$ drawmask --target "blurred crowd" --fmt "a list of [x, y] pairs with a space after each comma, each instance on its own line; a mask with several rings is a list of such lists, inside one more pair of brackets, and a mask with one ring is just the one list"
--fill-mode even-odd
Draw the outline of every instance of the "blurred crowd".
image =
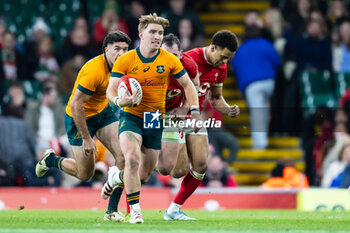
[[[306, 174], [310, 185], [328, 187], [339, 187], [341, 178], [348, 179], [345, 173], [348, 162], [346, 158], [349, 129], [348, 117], [349, 113], [349, 93], [345, 88], [350, 86], [350, 81], [347, 77], [350, 71], [350, 32], [349, 1], [337, 0], [328, 1], [316, 0], [286, 0], [282, 1], [270, 1], [271, 8], [261, 14], [251, 11], [245, 15], [245, 32], [241, 45], [232, 61], [233, 71], [237, 80], [238, 87], [246, 100], [250, 112], [251, 136], [253, 140], [253, 149], [265, 149], [268, 145], [268, 135], [277, 136], [295, 136], [300, 137], [306, 166]], [[350, 183], [346, 181], [341, 187], [348, 187]]]
[[[350, 149], [350, 122], [348, 118], [350, 110], [350, 91], [343, 90], [338, 96], [334, 87], [334, 104], [313, 104], [311, 110], [302, 107], [300, 76], [306, 72], [327, 74], [330, 80], [334, 80], [337, 75], [350, 72], [350, 22], [349, 9], [350, 1], [342, 0], [270, 0], [271, 8], [264, 12], [248, 11], [245, 16], [244, 22], [245, 31], [241, 38], [241, 45], [231, 63], [238, 87], [247, 102], [250, 113], [251, 125], [251, 134], [254, 149], [265, 149], [268, 145], [268, 135], [283, 136], [296, 136], [301, 138], [306, 166], [306, 174], [310, 184], [325, 187], [344, 187], [350, 183]], [[63, 39], [61, 44], [57, 44], [51, 32], [56, 29], [50, 27], [43, 17], [35, 17], [30, 32], [23, 40], [19, 40], [14, 30], [9, 29], [5, 15], [0, 17], [0, 103], [1, 107], [0, 126], [0, 185], [55, 186], [71, 187], [79, 185], [100, 186], [106, 178], [108, 166], [114, 163], [109, 153], [101, 148], [96, 159], [96, 172], [92, 182], [82, 183], [57, 171], [50, 171], [43, 180], [36, 178], [34, 171], [35, 164], [46, 148], [51, 147], [59, 154], [67, 157], [71, 156], [64, 128], [65, 107], [79, 71], [86, 61], [101, 53], [101, 45], [104, 37], [111, 30], [122, 30], [133, 40], [130, 49], [138, 47], [138, 18], [142, 15], [154, 12], [170, 20], [171, 26], [165, 33], [174, 33], [179, 37], [184, 51], [205, 46], [205, 31], [197, 10], [208, 11], [209, 2], [220, 2], [216, 0], [198, 1], [174, 0], [164, 1], [158, 0], [107, 0], [99, 18], [90, 24], [88, 11], [75, 17], [72, 28]], [[237, 186], [234, 178], [228, 170], [228, 166], [235, 160], [238, 148], [237, 138], [223, 129], [208, 133], [211, 146], [211, 153], [208, 171], [201, 185], [210, 187]], [[177, 187], [180, 181], [154, 174], [148, 185]], [[205, 116], [222, 120], [222, 116], [208, 105], [205, 109]], [[221, 157], [225, 148], [229, 149], [226, 157]], [[80, 1], [83, 6], [89, 1]]]
[[[67, 157], [72, 156], [65, 132], [64, 123], [65, 107], [80, 69], [91, 58], [102, 53], [102, 42], [107, 33], [114, 30], [122, 30], [133, 40], [130, 49], [138, 47], [139, 41], [137, 25], [139, 16], [155, 12], [169, 19], [172, 25], [166, 32], [178, 35], [185, 50], [205, 46], [203, 25], [197, 13], [192, 10], [193, 2], [188, 3], [184, 0], [158, 1], [144, 1], [140, 0], [126, 1], [106, 0], [100, 16], [94, 22], [90, 23], [88, 12], [83, 12], [74, 19], [72, 28], [63, 39], [61, 44], [57, 44], [53, 31], [59, 29], [50, 27], [44, 17], [35, 17], [28, 34], [24, 39], [18, 37], [16, 30], [7, 24], [6, 14], [0, 17], [0, 131], [0, 186], [61, 186], [65, 187], [84, 186], [99, 187], [105, 182], [109, 166], [114, 164], [113, 158], [107, 150], [98, 142], [99, 151], [96, 160], [96, 171], [92, 180], [88, 182], [83, 182], [64, 174], [57, 170], [50, 171], [42, 178], [37, 178], [34, 172], [36, 163], [47, 148], [53, 148], [57, 154]], [[210, 184], [212, 179], [223, 179], [224, 184], [233, 185], [232, 176], [226, 172], [226, 164], [220, 159], [213, 164], [213, 178], [208, 178], [203, 186]], [[147, 185], [158, 186], [174, 186], [177, 182], [154, 174]], [[85, 1], [79, 1], [81, 5], [92, 4]], [[51, 4], [44, 0], [41, 4]]]

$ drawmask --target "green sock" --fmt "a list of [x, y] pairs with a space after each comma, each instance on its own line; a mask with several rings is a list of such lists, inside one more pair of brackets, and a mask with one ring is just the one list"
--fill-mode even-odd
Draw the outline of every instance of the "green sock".
[[118, 205], [124, 188], [124, 184], [119, 184], [119, 186], [114, 190], [109, 199], [108, 208], [107, 213], [118, 212]]
[[130, 206], [135, 205], [133, 204], [138, 204], [139, 202], [140, 195], [140, 191], [136, 192], [130, 194], [127, 194], [127, 199]]
[[123, 184], [124, 182], [123, 178], [124, 174], [124, 170], [121, 170], [119, 174], [119, 177], [122, 182]]
[[62, 170], [62, 168], [61, 164], [64, 158], [63, 157], [59, 157], [52, 155], [48, 156], [45, 160], [46, 166], [49, 167], [54, 167], [59, 169]]

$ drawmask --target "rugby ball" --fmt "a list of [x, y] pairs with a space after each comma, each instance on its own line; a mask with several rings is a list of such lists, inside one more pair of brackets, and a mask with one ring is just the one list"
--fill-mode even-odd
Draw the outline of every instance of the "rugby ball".
[[139, 105], [142, 99], [142, 89], [140, 83], [135, 78], [125, 75], [123, 76], [122, 76], [118, 82], [117, 86], [118, 90], [117, 89], [118, 95], [118, 97], [121, 98], [125, 95], [131, 96], [131, 95], [137, 91], [141, 92], [138, 98], [138, 101], [136, 105]]

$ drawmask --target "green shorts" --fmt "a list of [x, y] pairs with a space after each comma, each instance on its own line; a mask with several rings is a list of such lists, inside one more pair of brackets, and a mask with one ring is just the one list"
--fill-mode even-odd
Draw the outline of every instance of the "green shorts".
[[[106, 126], [114, 122], [118, 121], [118, 119], [116, 115], [112, 110], [112, 108], [108, 105], [102, 112], [86, 119], [88, 130], [92, 138], [96, 134], [97, 130]], [[81, 146], [82, 144], [82, 138], [77, 128], [73, 119], [73, 118], [66, 114], [65, 115], [65, 126], [68, 138], [69, 141], [72, 146]]]
[[129, 113], [122, 111], [120, 112], [119, 131], [119, 136], [122, 132], [127, 131], [131, 131], [140, 135], [141, 135], [142, 139], [142, 144], [145, 148], [159, 150], [161, 149], [161, 141], [163, 128], [162, 121], [161, 124], [160, 123], [161, 127], [160, 129], [144, 129], [143, 126], [143, 119], [130, 113]]

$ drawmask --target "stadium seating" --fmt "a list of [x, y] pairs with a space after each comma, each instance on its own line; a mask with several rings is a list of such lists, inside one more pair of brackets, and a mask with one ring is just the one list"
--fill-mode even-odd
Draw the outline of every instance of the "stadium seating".
[[[59, 48], [68, 32], [72, 29], [75, 18], [82, 15], [82, 6], [80, 0], [64, 0], [56, 1], [34, 0], [27, 1], [15, 0], [10, 0], [0, 5], [0, 15], [6, 16], [6, 20], [10, 31], [15, 32], [18, 39], [21, 42], [31, 34], [33, 25], [37, 17], [43, 18], [50, 28], [50, 32], [54, 39], [56, 48]], [[92, 20], [102, 13], [104, 1], [89, 1], [91, 8]], [[21, 4], [21, 7], [17, 7]]]
[[299, 88], [301, 96], [301, 108], [302, 106], [304, 116], [307, 117], [315, 111], [316, 107], [325, 106], [332, 108], [337, 105], [333, 86], [334, 86], [332, 78], [329, 71], [318, 71], [312, 72], [304, 71], [300, 73], [298, 78]]
[[[234, 134], [238, 139], [241, 148], [238, 153], [236, 162], [229, 166], [238, 172], [235, 175], [235, 179], [240, 186], [244, 185], [248, 185], [252, 186], [259, 185], [268, 179], [270, 172], [278, 160], [288, 157], [293, 159], [296, 163], [296, 167], [303, 172], [305, 165], [302, 158], [302, 152], [299, 146], [299, 142], [298, 138], [290, 137], [273, 137], [269, 138], [269, 145], [267, 149], [263, 150], [252, 150], [252, 140], [250, 137], [250, 120], [246, 102], [243, 100], [241, 95], [236, 86], [235, 79], [232, 75], [232, 70], [229, 69], [227, 78], [224, 83], [223, 95], [230, 105], [236, 104], [241, 108], [241, 113], [239, 117], [235, 118], [224, 117], [224, 122], [225, 128]], [[260, 0], [234, 1], [223, 0], [218, 3], [212, 3], [209, 7], [209, 12], [200, 14], [200, 18], [204, 23], [206, 35], [206, 45], [210, 43], [211, 36], [218, 30], [223, 29], [230, 29], [241, 38], [244, 32], [243, 24], [245, 15], [248, 11], [254, 10], [260, 13], [269, 8], [269, 2]], [[223, 155], [224, 157], [229, 153], [224, 149]]]
[[346, 89], [350, 88], [350, 73], [335, 73], [334, 78], [335, 89], [335, 93], [337, 100], [345, 93]]

